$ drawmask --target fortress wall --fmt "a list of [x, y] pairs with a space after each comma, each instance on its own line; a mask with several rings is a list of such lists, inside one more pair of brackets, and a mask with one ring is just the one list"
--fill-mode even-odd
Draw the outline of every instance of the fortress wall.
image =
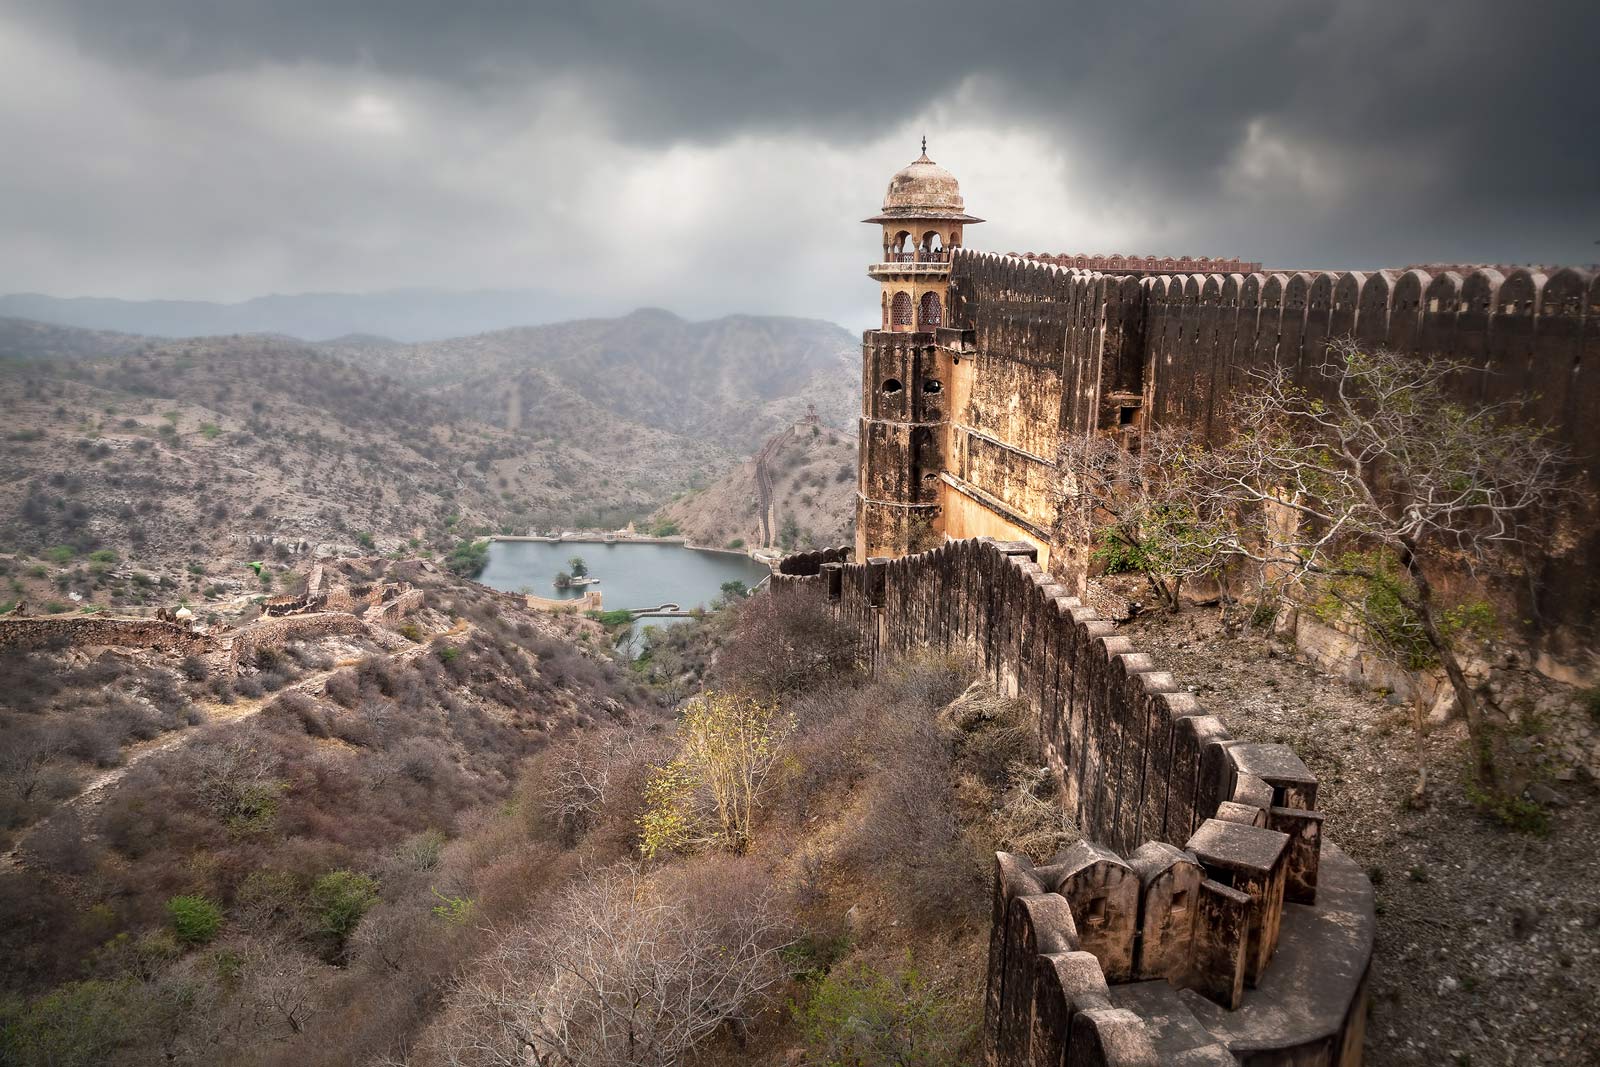
[[808, 590], [828, 596], [836, 616], [857, 630], [866, 664], [919, 647], [972, 651], [1001, 692], [1024, 700], [1035, 713], [1041, 751], [1061, 780], [1068, 810], [1088, 837], [1124, 852], [1150, 839], [1181, 846], [1233, 788], [1223, 750], [1231, 740], [1225, 728], [1149, 659], [1038, 566], [1032, 545], [977, 539], [951, 542], [914, 556], [847, 563], [842, 549], [785, 561], [771, 581], [778, 596]]
[[229, 657], [229, 670], [236, 670], [240, 664], [252, 662], [257, 651], [265, 647], [275, 647], [291, 640], [302, 640], [339, 634], [356, 634], [365, 635], [371, 632], [367, 623], [355, 615], [337, 611], [328, 611], [292, 616], [263, 618], [238, 631], [234, 636]]
[[952, 257], [950, 327], [940, 333], [941, 352], [964, 350], [968, 379], [951, 413], [948, 475], [972, 493], [946, 495], [946, 532], [956, 537], [993, 532], [1040, 541], [1056, 520], [1053, 484], [1058, 441], [1066, 434], [1153, 426], [1186, 427], [1218, 442], [1231, 399], [1276, 367], [1289, 368], [1298, 384], [1324, 396], [1333, 384], [1317, 373], [1332, 339], [1347, 337], [1416, 354], [1469, 361], [1488, 373], [1463, 376], [1457, 383], [1463, 402], [1504, 404], [1509, 418], [1545, 426], [1576, 460], [1584, 490], [1563, 520], [1564, 534], [1540, 536], [1540, 543], [1561, 546], [1534, 557], [1536, 604], [1523, 581], [1505, 590], [1518, 618], [1535, 619], [1556, 657], [1590, 661], [1600, 629], [1600, 570], [1579, 563], [1600, 556], [1600, 277], [1566, 267], [1555, 272], [1478, 270], [1466, 275], [1420, 271], [1177, 274], [1118, 278], [1029, 260], [961, 250]]
[[[918, 647], [971, 653], [1000, 690], [1025, 702], [1035, 722], [1040, 751], [1060, 780], [1062, 801], [1088, 839], [1037, 870], [1023, 857], [998, 854], [985, 1029], [987, 1063], [1002, 1067], [1058, 1061], [1062, 1046], [1082, 1042], [1085, 1063], [1122, 1063], [1113, 1048], [1126, 1040], [1199, 1064], [1234, 1064], [1232, 1047], [1249, 1048], [1250, 1064], [1319, 1067], [1357, 1063], [1373, 925], [1370, 887], [1356, 866], [1330, 846], [1325, 872], [1315, 779], [1286, 746], [1240, 743], [1166, 673], [1041, 570], [1031, 544], [985, 540], [952, 541], [920, 554], [848, 564], [843, 549], [786, 560], [772, 577], [772, 596], [817, 596], [858, 635], [862, 660], [872, 666]], [[1126, 1003], [1114, 1021], [1087, 1016], [1083, 990], [1098, 990], [1102, 1008]], [[1286, 981], [1261, 984], [1281, 941], [1286, 946]], [[1212, 1017], [1176, 994], [1190, 988], [1223, 1010]], [[1116, 1001], [1116, 983], [1145, 980], [1134, 997]], [[1072, 981], [1063, 983], [1061, 953], [1074, 956]], [[1167, 1043], [1173, 1032], [1194, 1040], [1180, 1049]], [[1118, 1035], [1100, 1034], [1095, 1025], [1112, 1022]], [[1319, 901], [1319, 877], [1331, 890]]]

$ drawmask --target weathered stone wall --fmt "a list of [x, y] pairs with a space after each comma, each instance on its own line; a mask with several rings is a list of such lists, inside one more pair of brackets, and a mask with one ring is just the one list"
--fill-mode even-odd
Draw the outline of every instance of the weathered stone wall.
[[[990, 1063], [1009, 1067], [1047, 1061], [1069, 1042], [1082, 1042], [1085, 1063], [1234, 1062], [1229, 1049], [1251, 1045], [1251, 1063], [1313, 1065], [1360, 1062], [1342, 1059], [1364, 1016], [1360, 1001], [1373, 927], [1370, 887], [1359, 870], [1330, 845], [1324, 854], [1315, 778], [1286, 746], [1239, 743], [1166, 674], [1040, 568], [1027, 542], [955, 541], [921, 554], [850, 564], [838, 550], [784, 562], [772, 579], [773, 596], [820, 596], [859, 636], [865, 663], [918, 647], [969, 651], [1001, 690], [1026, 702], [1034, 717], [1040, 751], [1060, 780], [1063, 801], [1089, 840], [1036, 871], [1021, 857], [1000, 856], [986, 1026]], [[1345, 966], [1308, 990], [1297, 981], [1268, 982], [1269, 965], [1282, 944], [1294, 975], [1300, 959], [1343, 959]], [[1143, 990], [1137, 1010], [1115, 1008], [1095, 990], [1128, 982]], [[1225, 1008], [1223, 1021], [1195, 1018], [1207, 1003]], [[1190, 1059], [1139, 1059], [1145, 1049], [1181, 1053]], [[1094, 961], [1093, 973], [1058, 956], [1079, 953]], [[1180, 1032], [1195, 1040], [1178, 1050], [1164, 1034]], [[1319, 902], [1319, 879], [1334, 885], [1330, 900]]]
[[193, 633], [183, 626], [151, 619], [114, 619], [80, 615], [59, 617], [0, 619], [0, 648], [24, 650], [62, 645], [79, 646], [105, 646], [148, 649], [185, 654], [200, 654], [211, 650], [214, 643], [210, 636]]
[[250, 663], [261, 648], [278, 646], [290, 640], [304, 640], [338, 634], [371, 634], [371, 626], [358, 616], [338, 611], [329, 611], [279, 617], [265, 617], [237, 631], [232, 637], [228, 660], [230, 670], [236, 670], [241, 663]]
[[1586, 565], [1600, 553], [1600, 278], [1577, 270], [1454, 273], [1180, 274], [1142, 278], [1120, 277], [962, 250], [952, 257], [950, 327], [937, 332], [938, 358], [959, 361], [948, 426], [939, 529], [956, 536], [985, 531], [972, 513], [985, 511], [1051, 555], [1046, 566], [1059, 573], [1069, 547], [1051, 542], [1058, 496], [1049, 492], [1059, 443], [1065, 435], [1153, 426], [1182, 426], [1219, 440], [1228, 403], [1257, 373], [1278, 366], [1292, 368], [1300, 385], [1314, 392], [1330, 385], [1315, 372], [1331, 338], [1347, 337], [1408, 352], [1469, 360], [1489, 372], [1459, 382], [1463, 401], [1507, 404], [1510, 418], [1546, 426], [1575, 459], [1584, 487], [1563, 521], [1564, 535], [1543, 538], [1531, 561], [1532, 581], [1508, 583], [1497, 592], [1514, 605], [1507, 617], [1532, 620], [1533, 637], [1558, 659], [1591, 662], [1600, 643], [1600, 569]]

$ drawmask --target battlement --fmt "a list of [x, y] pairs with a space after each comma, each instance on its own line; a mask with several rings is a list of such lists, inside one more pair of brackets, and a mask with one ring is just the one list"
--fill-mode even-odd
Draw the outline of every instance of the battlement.
[[1165, 257], [1112, 254], [1053, 254], [1028, 252], [1007, 254], [1014, 257], [1075, 269], [1118, 274], [1227, 273], [1248, 273], [1262, 271], [1262, 263], [1217, 257]]
[[[1288, 747], [1239, 742], [1166, 673], [1040, 568], [1032, 545], [983, 539], [952, 542], [921, 554], [849, 564], [844, 548], [785, 559], [772, 578], [773, 596], [819, 595], [858, 634], [864, 663], [918, 648], [970, 651], [1002, 692], [1026, 701], [1038, 725], [1041, 754], [1061, 783], [1061, 796], [1088, 839], [1037, 870], [1024, 857], [998, 855], [986, 1029], [990, 1064], [1057, 1062], [1068, 1041], [1086, 1041], [1085, 1063], [1155, 1063], [1123, 1056], [1115, 1048], [1152, 1048], [1180, 1031], [1198, 1059], [1158, 1062], [1232, 1063], [1228, 1050], [1250, 1042], [1254, 1063], [1335, 1064], [1346, 1047], [1359, 1048], [1362, 989], [1373, 931], [1370, 886], [1350, 861], [1323, 841], [1316, 779]], [[1344, 961], [1331, 972], [1318, 964], [1314, 982], [1306, 971], [1312, 960]], [[1114, 1020], [1095, 1014], [1126, 1003]], [[1279, 950], [1290, 964], [1276, 977]], [[1138, 993], [1095, 992], [1126, 985]]]

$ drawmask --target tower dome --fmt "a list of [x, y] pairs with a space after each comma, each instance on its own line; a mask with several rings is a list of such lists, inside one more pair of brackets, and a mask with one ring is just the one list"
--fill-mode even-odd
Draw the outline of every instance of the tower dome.
[[928, 158], [925, 147], [920, 157], [896, 173], [891, 179], [882, 206], [885, 212], [905, 210], [964, 213], [964, 204], [956, 178], [948, 171]]
[[934, 220], [965, 223], [976, 223], [982, 220], [966, 214], [958, 181], [950, 172], [929, 158], [924, 138], [921, 156], [894, 174], [890, 181], [883, 201], [881, 214], [863, 221], [870, 223], [888, 223], [901, 220]]

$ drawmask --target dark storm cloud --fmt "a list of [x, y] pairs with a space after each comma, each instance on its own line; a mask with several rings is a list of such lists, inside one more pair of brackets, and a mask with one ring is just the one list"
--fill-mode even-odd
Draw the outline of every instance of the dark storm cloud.
[[837, 0], [535, 3], [400, 0], [56, 0], [12, 9], [17, 24], [66, 42], [116, 71], [173, 84], [294, 69], [350, 71], [452, 101], [466, 123], [491, 131], [516, 122], [518, 108], [560, 88], [574, 104], [574, 121], [658, 158], [676, 146], [716, 147], [751, 138], [861, 149], [913, 122], [946, 120], [953, 129], [1023, 130], [1067, 156], [1059, 194], [1073, 204], [973, 203], [998, 235], [1064, 251], [1093, 239], [1097, 250], [1243, 255], [1291, 266], [1395, 265], [1412, 260], [1573, 261], [1592, 259], [1600, 224], [1600, 103], [1591, 83], [1600, 12], [1596, 3], [1212, 2], [1200, 4]]

